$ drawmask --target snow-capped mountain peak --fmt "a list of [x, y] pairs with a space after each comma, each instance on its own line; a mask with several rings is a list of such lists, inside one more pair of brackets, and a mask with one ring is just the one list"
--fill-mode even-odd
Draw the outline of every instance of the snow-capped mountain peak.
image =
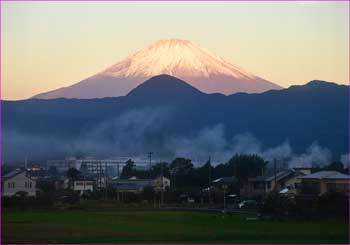
[[156, 42], [121, 61], [103, 71], [98, 75], [104, 75], [116, 77], [150, 77], [162, 74], [167, 74], [179, 77], [179, 78], [188, 77], [204, 77], [208, 78], [214, 75], [221, 75], [230, 76], [241, 79], [252, 79], [256, 78], [253, 74], [249, 73], [218, 56], [190, 41], [177, 39], [163, 39]]
[[96, 74], [88, 78], [70, 86], [40, 94], [33, 97], [45, 99], [64, 97], [65, 98], [97, 98], [123, 96], [127, 94], [139, 85], [152, 77], [163, 74], [174, 76], [188, 83], [192, 86], [206, 93], [221, 93], [227, 95], [238, 92], [257, 93], [272, 89], [280, 89], [281, 87], [252, 74], [213, 53], [190, 41], [177, 39], [165, 39], [157, 41], [123, 60]]

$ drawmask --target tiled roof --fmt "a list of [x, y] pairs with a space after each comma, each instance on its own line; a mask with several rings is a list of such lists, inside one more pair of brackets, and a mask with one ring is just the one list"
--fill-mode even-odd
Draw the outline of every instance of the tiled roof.
[[349, 175], [343, 174], [339, 172], [335, 171], [322, 171], [318, 172], [302, 177], [302, 179], [349, 179], [350, 177]]
[[22, 169], [16, 169], [8, 173], [3, 176], [3, 179], [9, 179], [25, 171]]
[[[275, 179], [275, 175], [273, 174], [269, 174], [271, 175], [263, 176], [258, 176], [254, 178], [250, 178], [249, 180], [254, 182], [258, 182], [262, 181], [269, 182], [274, 180]], [[288, 176], [295, 172], [292, 170], [284, 170], [277, 173], [276, 174], [276, 179], [278, 180]]]

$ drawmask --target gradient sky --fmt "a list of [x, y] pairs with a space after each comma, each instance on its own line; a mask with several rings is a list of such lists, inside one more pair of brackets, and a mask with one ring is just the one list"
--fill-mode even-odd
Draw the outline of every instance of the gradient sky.
[[315, 78], [343, 84], [349, 83], [349, 2], [331, 2], [327, 3], [307, 2], [192, 2], [188, 3], [180, 2], [43, 2], [2, 2], [2, 98], [11, 100], [28, 98], [38, 93], [70, 85], [96, 73], [159, 39], [168, 38], [189, 39], [259, 76], [285, 87], [295, 84], [303, 84]]

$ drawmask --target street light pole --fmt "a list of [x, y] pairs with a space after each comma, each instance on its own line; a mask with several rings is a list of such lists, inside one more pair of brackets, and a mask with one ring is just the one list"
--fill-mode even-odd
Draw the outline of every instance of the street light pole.
[[209, 159], [208, 163], [209, 161], [208, 168], [209, 166], [208, 183], [209, 187], [208, 188], [208, 196], [209, 206], [210, 206], [212, 202], [211, 197], [211, 158], [209, 155]]
[[163, 176], [164, 172], [163, 174], [163, 163], [160, 162], [161, 168], [161, 205], [165, 204], [164, 203], [164, 191], [163, 178], [164, 174]]
[[224, 194], [223, 198], [224, 204], [223, 210], [225, 213], [226, 209], [226, 190], [227, 186], [225, 185], [223, 185], [223, 194]]

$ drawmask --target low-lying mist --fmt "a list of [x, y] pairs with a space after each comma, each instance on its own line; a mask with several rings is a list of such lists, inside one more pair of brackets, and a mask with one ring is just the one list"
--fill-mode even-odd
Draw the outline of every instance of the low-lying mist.
[[[305, 166], [316, 165], [323, 166], [334, 160], [330, 150], [319, 145], [316, 140], [301, 154], [295, 153], [288, 139], [271, 148], [265, 148], [262, 141], [249, 132], [245, 132], [235, 135], [228, 135], [225, 124], [220, 124], [211, 125], [186, 134], [174, 134], [166, 125], [167, 120], [176, 120], [176, 116], [169, 107], [159, 107], [130, 110], [110, 120], [105, 121], [81, 132], [78, 137], [55, 137], [45, 134], [31, 134], [24, 132], [7, 130], [3, 130], [3, 159], [5, 163], [24, 161], [25, 157], [31, 160], [63, 159], [68, 156], [93, 157], [110, 158], [120, 156], [136, 157], [145, 156], [150, 151], [154, 152], [157, 158], [168, 161], [176, 157], [184, 157], [189, 158], [196, 163], [204, 163], [210, 156], [214, 164], [228, 161], [235, 154], [258, 154], [268, 161], [275, 159], [283, 161], [291, 166]], [[341, 155], [341, 161], [345, 164], [349, 162], [349, 154]]]

